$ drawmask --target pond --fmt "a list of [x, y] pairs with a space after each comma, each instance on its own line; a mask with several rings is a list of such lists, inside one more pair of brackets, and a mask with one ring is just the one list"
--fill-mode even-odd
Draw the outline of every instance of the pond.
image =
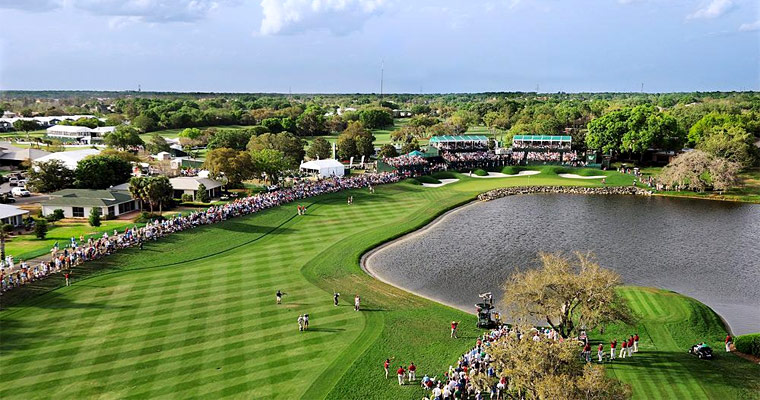
[[473, 203], [447, 214], [429, 226], [377, 250], [366, 259], [366, 268], [380, 279], [407, 290], [473, 313], [478, 293], [493, 291], [497, 301], [502, 297], [501, 285], [515, 269], [536, 266], [538, 251], [555, 252], [592, 251], [599, 263], [620, 273], [625, 284], [657, 287], [672, 290], [695, 298], [711, 307], [728, 322], [735, 334], [760, 332], [760, 205], [660, 197], [540, 194], [511, 196], [488, 202]]

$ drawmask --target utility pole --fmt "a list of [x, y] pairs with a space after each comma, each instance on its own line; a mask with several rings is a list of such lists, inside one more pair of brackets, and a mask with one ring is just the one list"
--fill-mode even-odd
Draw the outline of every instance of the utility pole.
[[641, 86], [641, 93], [644, 93], [644, 84], [642, 81]]
[[383, 93], [384, 75], [384, 60], [381, 60], [381, 70], [380, 89], [380, 99], [382, 102], [383, 97]]

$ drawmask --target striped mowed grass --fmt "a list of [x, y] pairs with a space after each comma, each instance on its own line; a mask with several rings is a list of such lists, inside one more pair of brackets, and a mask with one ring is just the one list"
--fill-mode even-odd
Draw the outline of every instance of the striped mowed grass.
[[[379, 187], [375, 195], [353, 190], [354, 205], [346, 205], [346, 193], [321, 196], [301, 203], [310, 205], [306, 216], [295, 217], [295, 204], [179, 234], [148, 244], [143, 251], [129, 250], [74, 271], [74, 285], [61, 289], [53, 278], [1, 298], [10, 307], [0, 314], [2, 339], [0, 343], [0, 398], [409, 398], [420, 398], [422, 393], [415, 385], [400, 386], [383, 378], [381, 363], [386, 357], [395, 357], [394, 364], [414, 361], [423, 373], [439, 374], [475, 341], [474, 317], [377, 282], [360, 271], [358, 259], [366, 249], [421, 226], [441, 212], [470, 200], [484, 190], [509, 185], [526, 185], [526, 178], [479, 180], [462, 177], [462, 182], [436, 189], [401, 184]], [[676, 351], [672, 331], [652, 336], [652, 347], [673, 353], [662, 368], [685, 365], [678, 373], [654, 373], [644, 365], [616, 363], [610, 372], [633, 385], [638, 398], [671, 398], [671, 394], [710, 397], [703, 386], [712, 384], [718, 392], [727, 385], [699, 382], [703, 368], [688, 358], [683, 348]], [[711, 375], [738, 384], [736, 393], [747, 395], [746, 388], [731, 380], [730, 374], [744, 366], [729, 356]], [[446, 322], [461, 319], [463, 340], [449, 340]], [[554, 177], [531, 176], [529, 184], [576, 184]], [[296, 319], [299, 313], [310, 313], [311, 331], [298, 332]], [[355, 313], [350, 306], [354, 293], [361, 294], [366, 311]], [[274, 293], [279, 289], [286, 293], [282, 306], [275, 304]], [[341, 307], [332, 306], [333, 290], [342, 293]], [[677, 393], [667, 388], [673, 381], [683, 385]], [[714, 336], [721, 332], [710, 320]]]

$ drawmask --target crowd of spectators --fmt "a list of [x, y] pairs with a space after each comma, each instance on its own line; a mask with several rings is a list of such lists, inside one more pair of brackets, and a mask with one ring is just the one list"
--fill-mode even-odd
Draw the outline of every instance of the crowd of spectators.
[[69, 271], [71, 267], [111, 254], [119, 249], [142, 246], [144, 242], [203, 225], [217, 223], [232, 218], [247, 215], [309, 197], [351, 189], [355, 189], [396, 182], [411, 175], [410, 173], [392, 173], [366, 174], [354, 176], [313, 181], [301, 181], [291, 187], [238, 199], [225, 204], [186, 214], [180, 214], [169, 219], [152, 221], [141, 227], [134, 226], [121, 232], [115, 230], [111, 236], [107, 231], [100, 237], [86, 239], [82, 236], [78, 239], [71, 237], [69, 245], [59, 249], [58, 243], [52, 250], [49, 261], [42, 261], [37, 265], [31, 266], [23, 260], [16, 265], [12, 256], [8, 256], [0, 265], [0, 289], [4, 292], [61, 271]]
[[496, 154], [492, 152], [484, 151], [478, 152], [460, 152], [456, 153], [446, 152], [442, 153], [442, 157], [451, 169], [458, 170], [481, 168], [485, 169], [499, 167], [513, 164], [511, 156], [507, 154]]
[[513, 141], [512, 149], [535, 149], [556, 150], [560, 150], [567, 151], [571, 150], [571, 143], [551, 144], [545, 144], [527, 141], [517, 141]]

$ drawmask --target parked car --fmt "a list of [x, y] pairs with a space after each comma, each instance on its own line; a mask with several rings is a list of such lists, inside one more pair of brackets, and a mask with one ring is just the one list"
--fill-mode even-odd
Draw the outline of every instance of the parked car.
[[713, 359], [713, 354], [712, 350], [708, 345], [704, 343], [699, 343], [701, 344], [696, 344], [692, 346], [689, 350], [689, 354], [696, 355], [700, 359]]
[[10, 192], [8, 192], [0, 194], [0, 204], [15, 203], [16, 201], [14, 197], [12, 196]]
[[18, 186], [18, 183], [19, 179], [15, 177], [11, 177], [10, 179], [9, 177], [9, 182], [10, 186]]
[[22, 187], [14, 187], [11, 191], [12, 195], [16, 197], [27, 197], [31, 196], [31, 194], [26, 188]]

